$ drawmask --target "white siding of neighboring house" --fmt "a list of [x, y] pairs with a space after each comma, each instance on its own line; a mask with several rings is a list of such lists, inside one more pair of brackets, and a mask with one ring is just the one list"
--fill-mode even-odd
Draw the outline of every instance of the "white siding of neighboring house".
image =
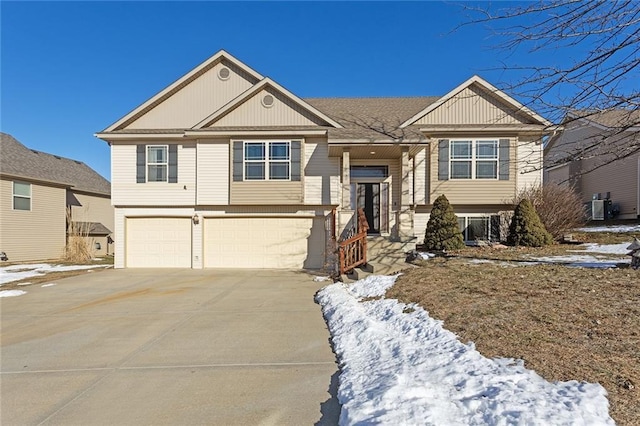
[[[21, 261], [55, 259], [59, 259], [63, 254], [66, 241], [66, 188], [47, 186], [31, 182], [31, 211], [13, 210], [13, 180], [2, 178], [0, 182], [0, 251], [5, 252], [10, 261]], [[26, 179], [18, 181], [29, 183]]]
[[322, 205], [337, 204], [338, 196], [337, 196], [340, 173], [340, 169], [339, 158], [331, 157], [328, 156], [328, 145], [326, 139], [320, 138], [309, 138], [305, 140], [304, 147], [304, 203], [312, 205]]
[[[190, 128], [249, 88], [255, 83], [255, 79], [234, 66], [222, 63], [218, 63], [169, 97], [126, 127], [130, 129], [157, 129]], [[218, 71], [222, 66], [227, 66], [231, 72], [230, 78], [222, 81], [218, 76]]]
[[[111, 144], [112, 170], [112, 205], [117, 206], [147, 206], [152, 205], [167, 206], [194, 205], [196, 190], [196, 144], [178, 145], [178, 183], [151, 182], [143, 183], [136, 183], [136, 144]], [[146, 144], [168, 144], [164, 141], [154, 141]]]
[[[260, 91], [230, 112], [213, 123], [211, 127], [224, 126], [246, 126], [248, 122], [253, 126], [278, 126], [301, 125], [312, 125], [323, 124], [319, 119], [312, 117], [302, 108], [290, 100], [279, 94], [276, 90], [265, 89]], [[263, 97], [268, 94], [274, 97], [274, 104], [270, 107], [265, 107], [262, 103]]]
[[220, 139], [222, 140], [199, 141], [197, 148], [197, 171], [198, 177], [197, 200], [197, 204], [202, 205], [225, 205], [229, 204], [230, 162], [230, 148], [229, 139]]

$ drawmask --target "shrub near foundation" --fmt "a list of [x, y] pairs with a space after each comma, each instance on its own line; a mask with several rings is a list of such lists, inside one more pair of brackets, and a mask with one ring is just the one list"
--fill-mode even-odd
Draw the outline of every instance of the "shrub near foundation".
[[441, 195], [435, 200], [426, 229], [424, 243], [426, 250], [443, 251], [457, 250], [464, 248], [465, 244], [458, 224], [457, 218], [448, 200], [445, 195]]
[[526, 198], [517, 205], [510, 225], [507, 243], [515, 246], [538, 247], [542, 247], [553, 243], [553, 238], [549, 232], [547, 232], [531, 202]]

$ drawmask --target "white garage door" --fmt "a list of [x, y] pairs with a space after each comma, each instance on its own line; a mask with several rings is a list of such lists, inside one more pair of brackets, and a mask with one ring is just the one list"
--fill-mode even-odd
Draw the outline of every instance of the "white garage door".
[[207, 218], [204, 222], [204, 267], [241, 268], [284, 268], [288, 269], [309, 268], [321, 268], [324, 261], [324, 243], [325, 239], [324, 222], [323, 218]]
[[191, 267], [191, 220], [187, 218], [126, 218], [126, 267]]

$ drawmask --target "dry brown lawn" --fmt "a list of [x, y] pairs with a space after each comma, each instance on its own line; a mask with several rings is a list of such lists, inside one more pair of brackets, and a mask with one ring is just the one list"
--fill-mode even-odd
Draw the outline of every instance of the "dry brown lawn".
[[[49, 272], [45, 274], [22, 279], [4, 284], [0, 286], [0, 290], [23, 289], [29, 286], [50, 283], [64, 278], [91, 273], [95, 273], [109, 268], [105, 267], [97, 267], [92, 269], [86, 269], [56, 272]], [[98, 260], [92, 260], [91, 262], [79, 263], [60, 261], [43, 261], [24, 263], [26, 269], [33, 269], [28, 267], [29, 264], [42, 263], [48, 263], [54, 265], [74, 265], [78, 264], [97, 265], [113, 265], [113, 257], [105, 257]], [[20, 263], [10, 262], [5, 262], [0, 265], [1, 267], [8, 266], [20, 265]]]
[[[611, 417], [620, 425], [638, 425], [640, 417], [640, 271], [629, 268], [609, 269], [585, 269], [554, 265], [519, 266], [516, 261], [507, 266], [503, 263], [469, 263], [469, 257], [489, 259], [524, 260], [528, 255], [543, 256], [566, 253], [566, 249], [577, 250], [575, 246], [558, 245], [542, 249], [466, 249], [451, 257], [433, 259], [422, 263], [422, 267], [408, 270], [387, 293], [387, 297], [396, 298], [403, 302], [414, 302], [425, 308], [432, 317], [443, 320], [446, 328], [457, 334], [463, 342], [473, 341], [480, 352], [487, 357], [510, 357], [524, 360], [526, 367], [534, 370], [550, 381], [576, 380], [600, 383], [608, 391]], [[629, 234], [600, 237], [590, 234], [589, 240], [609, 243], [631, 241]]]

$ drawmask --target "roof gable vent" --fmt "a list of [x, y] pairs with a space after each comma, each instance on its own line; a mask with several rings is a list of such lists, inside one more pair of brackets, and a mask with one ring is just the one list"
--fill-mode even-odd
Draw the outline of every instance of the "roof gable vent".
[[219, 79], [224, 81], [229, 79], [231, 75], [229, 68], [225, 67], [223, 67], [218, 70], [218, 75]]

